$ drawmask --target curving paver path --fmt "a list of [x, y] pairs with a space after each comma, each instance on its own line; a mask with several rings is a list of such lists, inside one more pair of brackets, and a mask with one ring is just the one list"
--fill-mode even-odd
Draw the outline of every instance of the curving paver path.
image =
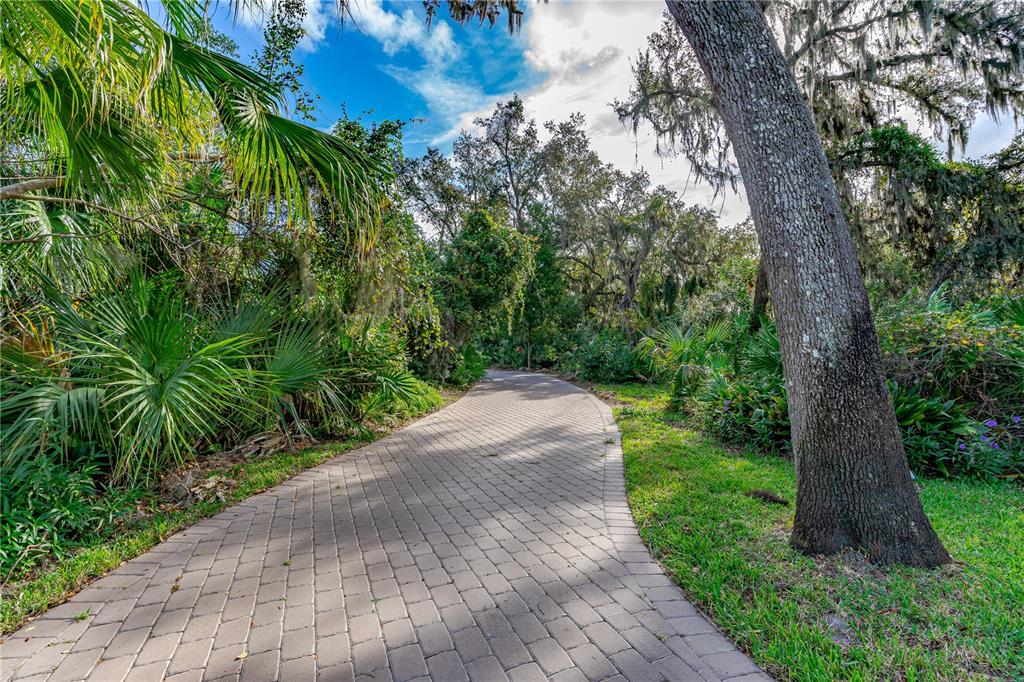
[[43, 680], [394, 680], [431, 679], [443, 682], [466, 680], [771, 680], [696, 611], [653, 560], [638, 536], [626, 502], [619, 437], [610, 410], [596, 398], [570, 384], [539, 374], [493, 372], [459, 401], [379, 441], [333, 459], [191, 527], [121, 567], [10, 636], [0, 646], [0, 678]]

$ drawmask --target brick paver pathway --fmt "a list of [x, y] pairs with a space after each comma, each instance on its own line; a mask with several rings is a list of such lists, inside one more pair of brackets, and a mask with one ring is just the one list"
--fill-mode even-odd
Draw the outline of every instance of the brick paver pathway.
[[610, 410], [594, 397], [565, 382], [537, 374], [494, 372], [458, 402], [380, 441], [342, 455], [196, 525], [129, 562], [7, 638], [0, 647], [3, 678], [42, 680], [394, 680], [431, 679], [443, 682], [466, 680], [770, 680], [697, 612], [651, 558], [636, 532], [626, 501], [618, 434]]

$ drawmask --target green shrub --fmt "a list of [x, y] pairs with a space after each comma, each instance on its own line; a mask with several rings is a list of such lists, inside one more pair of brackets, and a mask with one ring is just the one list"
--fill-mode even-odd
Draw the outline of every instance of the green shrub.
[[248, 358], [257, 352], [257, 337], [242, 333], [215, 333], [208, 322], [186, 306], [182, 295], [171, 287], [160, 287], [142, 278], [135, 278], [124, 290], [98, 293], [89, 302], [80, 305], [55, 292], [50, 294], [47, 309], [26, 326], [37, 333], [4, 339], [0, 357], [8, 377], [3, 386], [1, 443], [6, 455], [30, 457], [47, 442], [65, 452], [80, 442], [111, 454], [111, 478], [132, 484], [153, 478], [160, 469], [181, 463], [197, 440], [217, 434], [229, 414], [255, 410], [258, 379]]
[[413, 379], [408, 396], [400, 400], [392, 396], [387, 397], [376, 404], [372, 410], [367, 413], [367, 418], [378, 421], [394, 418], [405, 419], [437, 409], [443, 404], [444, 400], [440, 392], [433, 386], [418, 379]]
[[921, 395], [919, 389], [902, 387], [894, 382], [890, 382], [890, 389], [897, 421], [910, 467], [919, 475], [950, 477], [960, 475], [969, 475], [978, 468], [966, 458], [969, 453], [959, 446], [977, 439], [984, 429], [979, 423], [969, 417], [957, 402], [932, 396]]
[[733, 363], [735, 347], [731, 326], [727, 322], [714, 321], [701, 328], [693, 325], [685, 328], [673, 323], [666, 323], [655, 333], [643, 339], [638, 346], [638, 351], [651, 360], [658, 377], [669, 380], [671, 388], [671, 399], [670, 408], [676, 411], [685, 411], [690, 399], [704, 387], [709, 380], [726, 372]]
[[99, 458], [90, 452], [69, 460], [51, 449], [45, 449], [30, 459], [10, 460], [5, 457], [0, 472], [0, 581], [6, 580], [16, 571], [24, 572], [34, 568], [47, 557], [63, 555], [84, 537], [101, 532], [134, 511], [134, 504], [141, 494], [138, 489], [106, 490], [98, 485], [103, 469]]
[[77, 302], [51, 289], [44, 305], [2, 340], [0, 361], [6, 376], [0, 395], [0, 442], [6, 467], [32, 461], [44, 447], [67, 457], [76, 449], [109, 453], [109, 468], [100, 473], [113, 484], [152, 482], [166, 469], [181, 465], [203, 442], [229, 446], [248, 435], [265, 430], [340, 435], [352, 429], [382, 401], [399, 402], [415, 398], [414, 379], [405, 367], [404, 336], [386, 324], [350, 323], [293, 309], [273, 295], [243, 295], [231, 306], [201, 306], [190, 302], [179, 288], [136, 276], [122, 289], [94, 293], [89, 301]]
[[597, 383], [617, 383], [634, 381], [642, 377], [647, 364], [624, 336], [607, 330], [602, 330], [589, 334], [584, 334], [577, 348], [566, 353], [562, 363], [563, 368], [585, 381]]
[[922, 307], [901, 310], [879, 320], [879, 333], [888, 375], [902, 386], [919, 388], [922, 394], [957, 400], [972, 416], [979, 417], [996, 412], [1004, 415], [1021, 414], [1024, 410], [1024, 328], [1013, 316], [1019, 306], [1010, 299], [988, 305], [972, 305], [954, 311], [939, 291]]
[[702, 327], [717, 320], [728, 319], [748, 313], [751, 309], [753, 290], [759, 260], [749, 257], [733, 257], [717, 266], [708, 286], [684, 299], [683, 319], [686, 324]]
[[[0, 572], [24, 571], [105, 527], [126, 511], [137, 486], [149, 484], [203, 450], [230, 447], [254, 433], [275, 429], [287, 434], [342, 435], [361, 429], [364, 418], [408, 414], [440, 404], [440, 395], [407, 372], [404, 333], [388, 323], [350, 322], [328, 312], [318, 313], [273, 294], [242, 293], [230, 304], [198, 305], [181, 287], [135, 275], [125, 286], [93, 292], [88, 300], [74, 300], [48, 286], [45, 301], [6, 330], [0, 345], [0, 365], [5, 377], [0, 389], [0, 459], [3, 519], [0, 523]], [[467, 373], [477, 373], [482, 360], [470, 354]]]
[[474, 344], [467, 344], [463, 350], [459, 364], [452, 373], [449, 381], [456, 386], [467, 386], [477, 382], [483, 377], [489, 361]]
[[961, 476], [986, 479], [1001, 477], [1006, 478], [1019, 478], [1024, 475], [1024, 424], [1020, 415], [1012, 415], [1005, 423], [994, 419], [985, 420], [974, 437], [966, 439], [957, 445], [956, 455], [952, 461]]
[[790, 429], [787, 400], [784, 385], [780, 378], [758, 375], [731, 380], [719, 376], [710, 381], [703, 392], [697, 398], [697, 413], [706, 428], [724, 441], [754, 446], [758, 450], [777, 453], [788, 450], [790, 446]]

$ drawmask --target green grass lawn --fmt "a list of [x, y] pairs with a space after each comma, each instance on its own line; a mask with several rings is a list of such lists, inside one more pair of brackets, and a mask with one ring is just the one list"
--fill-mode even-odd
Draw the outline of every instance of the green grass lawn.
[[210, 475], [222, 476], [234, 483], [223, 499], [208, 499], [188, 507], [150, 513], [115, 530], [89, 538], [70, 555], [56, 560], [44, 570], [39, 571], [15, 584], [4, 586], [0, 606], [0, 635], [8, 634], [48, 607], [62, 603], [92, 581], [104, 575], [126, 561], [138, 556], [168, 537], [206, 517], [212, 516], [231, 504], [244, 500], [330, 458], [362, 445], [416, 417], [452, 402], [457, 396], [453, 391], [443, 396], [434, 390], [416, 409], [404, 408], [381, 422], [377, 429], [361, 436], [296, 451], [285, 451], [239, 464], [226, 471], [211, 471]]
[[660, 388], [633, 386], [598, 386], [599, 395], [613, 404], [622, 437], [629, 502], [643, 539], [693, 601], [762, 666], [778, 678], [804, 680], [909, 680], [1024, 679], [1024, 493], [1017, 484], [932, 480], [922, 481], [921, 496], [926, 512], [956, 563], [935, 571], [896, 567], [883, 569], [866, 564], [858, 553], [815, 559], [796, 553], [787, 545], [794, 509], [747, 496], [748, 491], [762, 488], [794, 502], [795, 478], [791, 461], [725, 447], [681, 422], [681, 416], [666, 414], [667, 397]]

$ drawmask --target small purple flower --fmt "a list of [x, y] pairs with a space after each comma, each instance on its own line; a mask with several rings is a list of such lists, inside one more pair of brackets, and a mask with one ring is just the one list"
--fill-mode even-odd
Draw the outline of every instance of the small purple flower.
[[958, 445], [958, 449], [963, 450], [967, 447], [966, 446], [963, 442]]
[[990, 419], [984, 422], [985, 426], [989, 427], [990, 428], [994, 428], [998, 425], [997, 421], [993, 419]]
[[984, 442], [988, 442], [989, 440], [988, 436], [982, 435], [980, 436], [980, 440]]
[[1019, 424], [1021, 421], [1021, 416], [1019, 415], [1015, 415], [1011, 418], [1014, 424]]

